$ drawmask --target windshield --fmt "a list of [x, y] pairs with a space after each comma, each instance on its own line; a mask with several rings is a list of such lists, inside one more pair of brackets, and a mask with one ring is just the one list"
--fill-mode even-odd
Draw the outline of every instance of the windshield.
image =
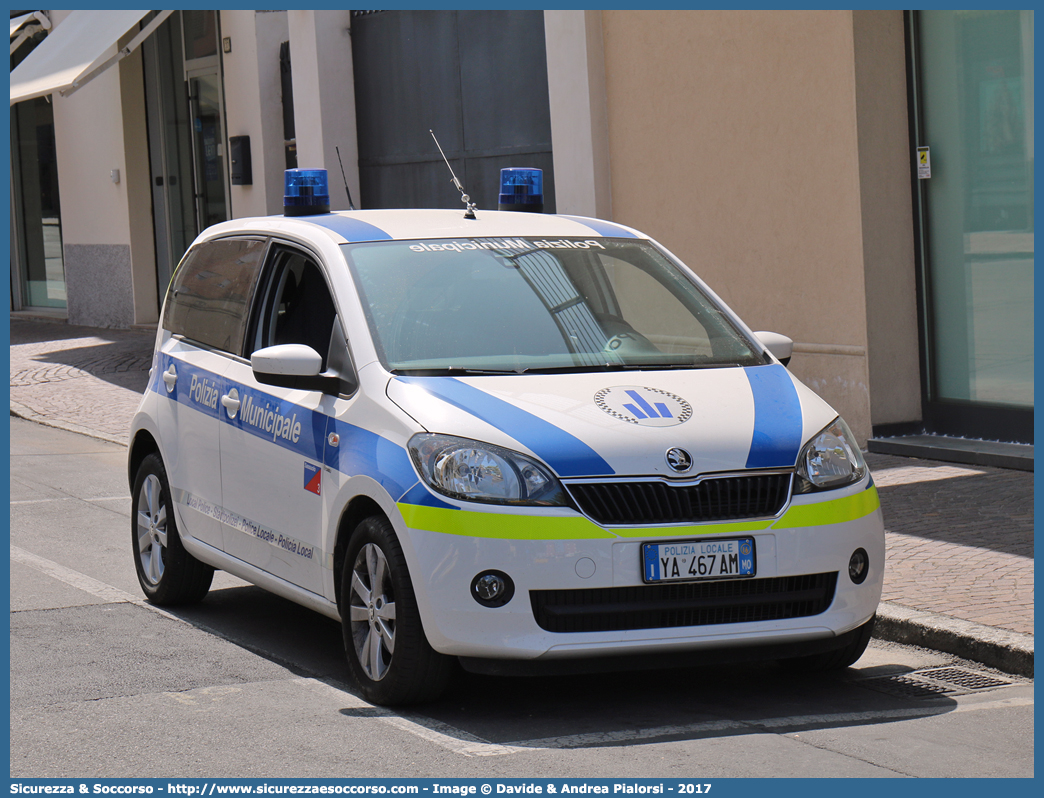
[[621, 368], [687, 368], [762, 364], [766, 362], [702, 291], [650, 243], [631, 239], [578, 239], [500, 238], [385, 242], [341, 245], [364, 301], [371, 333], [384, 367], [397, 373], [586, 371]]

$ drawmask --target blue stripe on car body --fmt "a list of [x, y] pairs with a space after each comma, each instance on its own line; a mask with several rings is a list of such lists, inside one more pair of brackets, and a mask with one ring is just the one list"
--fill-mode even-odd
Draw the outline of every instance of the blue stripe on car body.
[[[215, 373], [198, 367], [167, 354], [161, 354], [154, 377], [149, 387], [153, 391], [174, 401], [197, 410], [211, 417], [219, 417], [220, 395], [225, 392], [225, 381]], [[214, 402], [205, 403], [192, 397], [192, 377], [196, 377], [196, 384], [204, 394], [208, 387], [214, 391]], [[162, 375], [174, 364], [177, 380], [170, 391], [167, 390], [166, 384], [162, 379]]]
[[744, 372], [750, 384], [754, 402], [754, 425], [751, 445], [746, 463], [746, 468], [791, 467], [795, 465], [800, 448], [802, 435], [802, 414], [799, 398], [791, 377], [781, 364], [768, 365], [745, 368]]
[[418, 478], [408, 454], [404, 448], [372, 432], [336, 419], [331, 419], [332, 430], [340, 436], [338, 447], [327, 446], [325, 464], [347, 475], [368, 475], [383, 486], [392, 498], [398, 500], [417, 482]]
[[[450, 507], [421, 487], [406, 449], [372, 432], [231, 381], [167, 354], [161, 354], [149, 390], [203, 413], [350, 476], [362, 474], [375, 478], [397, 501], [409, 493], [411, 503]], [[414, 385], [490, 424], [526, 446], [562, 477], [615, 475], [611, 466], [587, 444], [541, 418], [454, 378], [398, 378], [401, 382]], [[801, 443], [802, 417], [797, 392], [786, 369], [776, 364], [744, 369], [754, 398], [754, 427], [746, 468], [790, 467], [795, 464]], [[218, 398], [234, 386], [242, 403], [235, 419], [229, 418]], [[180, 379], [169, 393], [161, 375], [174, 362]], [[276, 423], [281, 417], [286, 431], [300, 427], [296, 442], [291, 435], [280, 435]], [[327, 445], [327, 431], [337, 431], [341, 442], [337, 448]], [[197, 389], [193, 392], [191, 378], [195, 377]], [[261, 417], [273, 421], [271, 429]], [[256, 420], [251, 424], [247, 414]]]
[[585, 443], [562, 429], [510, 403], [454, 378], [438, 377], [396, 377], [403, 383], [419, 387], [434, 396], [482, 420], [520, 442], [562, 477], [614, 475], [615, 471], [601, 456]]
[[[395, 500], [408, 492], [418, 479], [408, 454], [404, 448], [372, 432], [227, 379], [167, 354], [161, 354], [159, 372], [165, 371], [173, 361], [179, 376], [174, 390], [168, 393], [161, 377], [153, 379], [149, 387], [152, 391], [243, 431], [269, 441], [315, 462], [319, 462], [348, 476], [361, 475], [369, 476], [382, 485]], [[245, 414], [255, 408], [258, 416], [265, 412], [267, 418], [282, 417], [300, 425], [297, 441], [291, 437], [283, 437], [256, 424], [248, 423]], [[237, 389], [241, 404], [235, 419], [230, 418], [220, 402], [220, 396], [228, 393], [231, 388]], [[206, 403], [193, 398], [190, 388], [193, 375], [200, 386], [204, 383], [214, 391], [215, 402]], [[327, 431], [336, 431], [340, 438], [337, 448], [327, 443]], [[427, 503], [432, 506], [444, 506], [432, 497]], [[210, 394], [200, 393], [200, 399], [205, 399]]]
[[459, 506], [450, 504], [440, 499], [424, 486], [423, 482], [417, 481], [412, 487], [397, 500], [397, 504], [404, 504], [445, 509], [461, 510]]
[[369, 223], [352, 217], [334, 214], [303, 217], [297, 217], [302, 220], [315, 224], [330, 230], [341, 236], [351, 243], [360, 242], [392, 240], [393, 237], [383, 230]]
[[599, 219], [575, 216], [561, 215], [560, 218], [568, 219], [583, 225], [593, 230], [601, 236], [615, 238], [637, 238], [638, 236], [633, 232], [621, 226]]

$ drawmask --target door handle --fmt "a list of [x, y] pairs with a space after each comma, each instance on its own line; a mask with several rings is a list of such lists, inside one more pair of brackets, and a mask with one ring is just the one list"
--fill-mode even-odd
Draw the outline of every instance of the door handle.
[[162, 374], [162, 378], [167, 387], [167, 392], [172, 392], [177, 380], [177, 373], [174, 365], [172, 362], [167, 371]]
[[222, 406], [225, 408], [229, 418], [235, 418], [241, 405], [237, 390], [233, 388], [226, 394], [221, 397]]

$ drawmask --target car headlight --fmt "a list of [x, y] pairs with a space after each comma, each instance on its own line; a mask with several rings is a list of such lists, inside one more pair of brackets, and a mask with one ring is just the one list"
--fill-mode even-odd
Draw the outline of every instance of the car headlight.
[[456, 499], [477, 502], [520, 505], [568, 505], [569, 501], [559, 481], [546, 467], [526, 455], [486, 443], [440, 434], [419, 433], [409, 440], [408, 449], [420, 475], [427, 485], [438, 492]]
[[798, 458], [795, 491], [801, 493], [837, 488], [856, 482], [866, 474], [866, 465], [853, 434], [843, 419], [839, 418], [813, 437], [803, 448]]

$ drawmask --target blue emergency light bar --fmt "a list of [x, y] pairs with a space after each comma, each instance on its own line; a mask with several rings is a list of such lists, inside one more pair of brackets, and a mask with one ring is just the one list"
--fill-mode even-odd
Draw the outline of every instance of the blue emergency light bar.
[[331, 209], [328, 182], [328, 175], [326, 169], [287, 169], [285, 173], [284, 204], [284, 216], [302, 216], [329, 213]]
[[521, 211], [543, 213], [542, 169], [532, 168], [503, 168], [501, 172], [501, 183], [498, 206], [498, 210]]

